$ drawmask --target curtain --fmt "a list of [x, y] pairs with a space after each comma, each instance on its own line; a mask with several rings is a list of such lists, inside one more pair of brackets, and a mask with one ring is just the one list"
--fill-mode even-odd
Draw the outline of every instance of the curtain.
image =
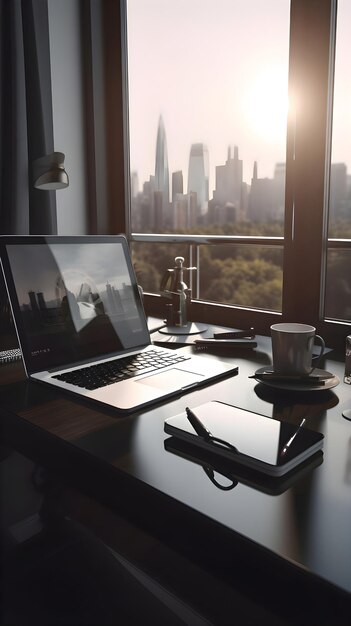
[[36, 159], [54, 151], [48, 16], [47, 0], [0, 0], [0, 166], [0, 234], [53, 234], [57, 233], [56, 202], [55, 192], [38, 190], [33, 187], [32, 176], [32, 163]]
[[[0, 0], [0, 234], [55, 234], [57, 230], [55, 191], [43, 191], [34, 189], [32, 179], [32, 164], [35, 159], [54, 152], [48, 15], [47, 0]], [[16, 343], [3, 277], [0, 270], [0, 333], [3, 335], [0, 342], [0, 349]]]

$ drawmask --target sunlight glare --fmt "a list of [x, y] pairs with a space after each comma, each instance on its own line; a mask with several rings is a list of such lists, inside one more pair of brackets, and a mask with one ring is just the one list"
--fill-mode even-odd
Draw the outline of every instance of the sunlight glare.
[[288, 108], [287, 76], [279, 72], [271, 70], [257, 75], [244, 101], [245, 113], [250, 130], [265, 139], [272, 141], [285, 140], [287, 122]]

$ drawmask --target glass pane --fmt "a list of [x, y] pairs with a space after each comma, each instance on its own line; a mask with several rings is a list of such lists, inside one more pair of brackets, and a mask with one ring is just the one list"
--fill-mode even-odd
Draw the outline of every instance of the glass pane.
[[[329, 201], [329, 238], [339, 238], [351, 240], [351, 118], [350, 114], [351, 106], [351, 90], [349, 61], [351, 57], [351, 42], [349, 34], [349, 26], [351, 22], [351, 4], [349, 0], [338, 0], [336, 44], [333, 113], [332, 148]], [[326, 318], [351, 321], [351, 274], [350, 270], [351, 252], [351, 250], [329, 250], [327, 261], [325, 311]]]
[[330, 180], [329, 207], [329, 237], [351, 238], [351, 177], [350, 173], [351, 161], [351, 93], [350, 70], [351, 46], [350, 34], [351, 14], [351, 4], [349, 0], [339, 0], [338, 5], [334, 89], [333, 114], [332, 149]]
[[[219, 302], [253, 308], [258, 308], [275, 311], [281, 311], [282, 301], [283, 257], [283, 249], [279, 247], [231, 245], [224, 244], [220, 245], [200, 245], [199, 250], [199, 264], [196, 272], [184, 271], [184, 281], [192, 291], [192, 297], [211, 302]], [[195, 246], [193, 258], [190, 257], [190, 246], [185, 244], [154, 243], [134, 242], [132, 246], [133, 262], [138, 282], [145, 292], [161, 293], [161, 283], [167, 271], [175, 266], [175, 257], [182, 256], [184, 260], [184, 267], [196, 266], [196, 257]], [[197, 283], [200, 287], [197, 295]]]
[[351, 321], [351, 315], [351, 249], [349, 250], [337, 250], [329, 251], [328, 255], [327, 272], [327, 285], [325, 307], [325, 317], [342, 321]]
[[131, 210], [132, 231], [137, 232], [167, 232], [247, 234], [283, 234], [285, 174], [290, 0], [127, 0], [129, 116], [130, 122]]
[[282, 301], [283, 253], [282, 248], [273, 248], [261, 246], [216, 245], [212, 246], [200, 246], [200, 298], [204, 300], [268, 310], [281, 311]]

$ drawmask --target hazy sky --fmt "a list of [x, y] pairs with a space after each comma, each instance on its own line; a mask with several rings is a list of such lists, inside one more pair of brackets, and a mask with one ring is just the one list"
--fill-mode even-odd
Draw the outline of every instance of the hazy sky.
[[333, 133], [332, 162], [345, 162], [348, 166], [348, 172], [350, 175], [351, 165], [351, 84], [350, 71], [351, 49], [351, 0], [338, 0], [338, 13], [336, 47], [335, 91], [333, 109]]
[[[204, 142], [209, 150], [210, 172], [210, 197], [214, 188], [214, 167], [225, 163], [228, 145], [239, 147], [239, 158], [243, 159], [245, 181], [250, 183], [254, 161], [258, 161], [258, 175], [272, 177], [275, 163], [285, 160], [286, 131], [289, 23], [290, 0], [128, 0], [128, 59], [129, 69], [131, 169], [138, 172], [140, 185], [154, 173], [157, 129], [159, 114], [163, 116], [167, 139], [170, 174], [179, 169], [183, 171], [185, 186], [191, 143]], [[345, 69], [336, 74], [336, 84], [347, 81], [348, 94], [343, 85], [342, 94], [335, 102], [335, 116], [347, 118], [348, 138], [351, 136], [350, 118], [351, 102], [349, 79], [351, 0], [339, 0], [341, 18], [339, 58], [345, 60]], [[350, 162], [350, 150], [345, 140], [346, 122], [335, 126], [336, 140], [333, 153], [333, 161]]]

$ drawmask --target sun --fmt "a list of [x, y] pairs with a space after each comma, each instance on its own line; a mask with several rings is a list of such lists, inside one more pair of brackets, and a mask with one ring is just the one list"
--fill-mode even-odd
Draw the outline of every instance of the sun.
[[287, 77], [284, 73], [273, 69], [262, 72], [255, 77], [244, 99], [244, 106], [247, 123], [252, 133], [258, 135], [262, 138], [273, 142], [281, 140], [286, 135], [286, 131], [288, 111], [288, 100]]

